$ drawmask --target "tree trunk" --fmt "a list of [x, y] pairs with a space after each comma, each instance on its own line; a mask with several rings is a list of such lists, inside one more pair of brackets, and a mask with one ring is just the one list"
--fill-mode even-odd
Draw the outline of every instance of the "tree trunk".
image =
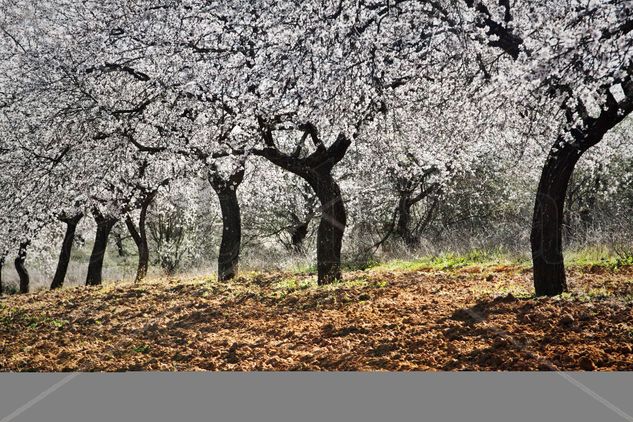
[[417, 239], [413, 234], [411, 224], [412, 219], [411, 214], [411, 207], [414, 205], [406, 193], [401, 193], [398, 205], [397, 212], [398, 215], [395, 233], [408, 247], [415, 247], [418, 243]]
[[309, 225], [311, 219], [307, 219], [307, 221], [298, 221], [290, 228], [291, 242], [291, 251], [297, 253], [301, 253], [303, 250], [303, 245], [306, 237], [308, 233]]
[[341, 255], [342, 241], [346, 224], [346, 211], [339, 186], [329, 172], [325, 174], [313, 174], [306, 179], [316, 193], [321, 205], [321, 217], [317, 235], [317, 268], [319, 285], [325, 285], [341, 279]]
[[4, 266], [5, 258], [3, 257], [1, 258], [0, 259], [0, 296], [2, 296], [4, 291], [4, 289], [2, 279], [2, 271]]
[[243, 180], [245, 171], [243, 167], [238, 169], [226, 179], [221, 176], [213, 169], [209, 172], [209, 182], [216, 193], [220, 202], [223, 227], [222, 236], [218, 258], [218, 281], [226, 281], [232, 279], [237, 276], [239, 267], [239, 258], [241, 243], [241, 213], [239, 203], [237, 197], [237, 189]]
[[241, 219], [240, 208], [235, 188], [229, 187], [220, 187], [214, 186], [220, 202], [223, 226], [222, 236], [219, 253], [218, 262], [218, 280], [223, 281], [230, 280], [236, 276], [238, 272], [240, 247], [241, 243]]
[[115, 244], [117, 248], [117, 252], [119, 256], [119, 257], [124, 258], [127, 256], [123, 243], [123, 238], [120, 233], [115, 233], [114, 238], [115, 236]]
[[567, 189], [575, 166], [584, 151], [566, 143], [561, 149], [560, 145], [556, 152], [551, 152], [543, 169], [536, 196], [531, 235], [531, 241], [534, 275], [535, 290], [537, 296], [552, 296], [560, 294], [567, 289], [562, 248], [562, 239], [563, 217]]
[[68, 266], [70, 261], [72, 248], [74, 240], [76, 229], [79, 222], [83, 216], [83, 214], [79, 214], [71, 218], [63, 218], [61, 219], [67, 226], [61, 249], [55, 274], [50, 289], [62, 288], [67, 272]]
[[[625, 93], [625, 99], [619, 102], [607, 91], [607, 100], [598, 117], [591, 117], [585, 111], [581, 103], [577, 111], [579, 115], [584, 116], [582, 128], [574, 127], [564, 136], [559, 137], [553, 146], [543, 169], [537, 192], [534, 211], [531, 238], [535, 291], [537, 296], [551, 296], [559, 294], [566, 290], [566, 284], [562, 248], [562, 225], [566, 193], [574, 167], [583, 153], [601, 141], [606, 133], [623, 120], [633, 109], [633, 81], [627, 79], [621, 86]], [[567, 110], [569, 125], [575, 122], [576, 114], [571, 110]], [[569, 136], [574, 140], [569, 143]]]
[[262, 139], [267, 147], [253, 152], [258, 155], [263, 156], [275, 164], [303, 178], [314, 190], [320, 203], [321, 209], [321, 218], [317, 233], [317, 259], [318, 285], [328, 284], [341, 279], [341, 256], [342, 240], [346, 224], [346, 213], [340, 189], [338, 185], [332, 176], [332, 171], [335, 165], [342, 160], [351, 144], [351, 140], [341, 133], [328, 149], [319, 137], [316, 127], [309, 123], [303, 125], [299, 128], [305, 131], [303, 139], [310, 135], [316, 150], [306, 157], [300, 158], [301, 144], [292, 156], [282, 152], [276, 147], [271, 127], [262, 118], [258, 118]]
[[149, 264], [149, 251], [146, 227], [147, 214], [149, 206], [152, 202], [156, 194], [151, 194], [142, 202], [140, 214], [138, 231], [129, 215], [126, 219], [126, 225], [138, 249], [138, 263], [137, 272], [135, 278], [135, 283], [141, 282], [147, 275]]
[[15, 260], [15, 267], [19, 277], [19, 289], [20, 293], [25, 294], [29, 292], [30, 277], [28, 272], [25, 266], [25, 261], [27, 256], [27, 252], [28, 242], [26, 242], [21, 244], [19, 250], [18, 255]]
[[110, 233], [117, 220], [110, 217], [104, 217], [95, 212], [95, 219], [97, 226], [95, 240], [90, 259], [86, 281], [86, 286], [94, 286], [102, 284], [102, 275], [103, 263]]

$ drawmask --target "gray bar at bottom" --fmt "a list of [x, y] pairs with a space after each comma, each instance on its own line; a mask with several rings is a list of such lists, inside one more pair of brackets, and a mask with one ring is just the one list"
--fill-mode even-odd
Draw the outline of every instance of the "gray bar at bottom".
[[626, 373], [605, 374], [591, 373], [414, 373], [398, 374], [356, 373], [252, 373], [244, 374], [230, 373], [178, 374], [129, 373], [123, 374], [0, 374], [0, 422], [77, 421], [103, 422], [124, 421], [237, 421], [316, 421], [445, 421], [449, 422], [470, 421], [559, 421], [633, 421], [633, 375]]

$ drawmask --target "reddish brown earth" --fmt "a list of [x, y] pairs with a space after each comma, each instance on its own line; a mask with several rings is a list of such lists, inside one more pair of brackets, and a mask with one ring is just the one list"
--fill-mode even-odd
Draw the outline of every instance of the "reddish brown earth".
[[2, 298], [0, 302], [0, 369], [4, 371], [97, 371], [318, 370], [629, 370], [633, 369], [633, 269], [571, 271], [570, 294], [551, 299], [536, 299], [529, 297], [531, 278], [529, 271], [511, 267], [470, 267], [462, 270], [444, 271], [353, 272], [347, 275], [344, 283], [323, 288], [314, 286], [311, 277], [280, 275], [249, 275], [226, 285], [202, 280], [164, 280], [137, 285], [125, 284], [91, 288], [77, 288]]

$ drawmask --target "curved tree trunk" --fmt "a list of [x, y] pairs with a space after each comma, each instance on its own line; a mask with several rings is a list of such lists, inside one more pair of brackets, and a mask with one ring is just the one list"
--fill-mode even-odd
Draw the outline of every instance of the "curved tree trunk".
[[545, 295], [550, 296], [557, 295], [565, 291], [567, 287], [566, 282], [562, 246], [563, 214], [566, 194], [571, 175], [583, 151], [568, 144], [550, 155], [543, 169], [536, 196], [531, 233], [531, 244], [534, 269], [534, 279], [536, 295], [541, 296]]
[[[535, 291], [537, 296], [551, 296], [559, 294], [566, 290], [566, 283], [562, 250], [562, 225], [566, 193], [574, 167], [583, 153], [601, 141], [606, 133], [623, 120], [633, 109], [633, 81], [629, 79], [621, 85], [626, 96], [619, 103], [609, 91], [607, 95], [607, 101], [598, 117], [592, 117], [587, 114], [581, 104], [576, 112], [583, 117], [583, 127], [572, 126], [566, 137], [559, 137], [553, 146], [543, 169], [536, 196], [531, 236]], [[568, 122], [573, 123], [576, 118], [576, 113], [568, 109]], [[574, 142], [568, 141], [569, 136]]]
[[[572, 109], [563, 104], [563, 109], [567, 115], [567, 123], [573, 128], [570, 133], [577, 147], [569, 149], [567, 145], [558, 151], [562, 144], [558, 142], [554, 145], [543, 170], [536, 197], [531, 236], [531, 241], [534, 270], [534, 282], [537, 295], [556, 295], [565, 290], [566, 285], [561, 245], [564, 198], [571, 174], [580, 154], [602, 140], [604, 134], [624, 119], [633, 109], [633, 62], [629, 61], [622, 63], [621, 73], [623, 77], [601, 87], [596, 94], [606, 96], [606, 101], [598, 117], [591, 117], [580, 100], [576, 98], [577, 105]], [[513, 32], [511, 28], [496, 21], [486, 6], [479, 2], [466, 0], [467, 7], [476, 8], [481, 18], [476, 25], [480, 27], [486, 27], [488, 34], [497, 35], [496, 40], [491, 38], [489, 45], [500, 49], [507, 53], [514, 59], [518, 58], [523, 40]], [[549, 86], [554, 91], [571, 91], [569, 86], [558, 86], [554, 83]], [[505, 22], [511, 20], [509, 3], [505, 3]], [[620, 90], [619, 98], [615, 98], [612, 91], [613, 87]], [[579, 116], [582, 120], [582, 126], [577, 125]], [[572, 158], [574, 149], [578, 156]], [[623, 25], [620, 29], [628, 30]]]
[[[396, 210], [396, 214], [397, 220], [394, 232], [408, 247], [414, 247], [419, 245], [419, 238], [415, 234], [428, 225], [433, 217], [433, 212], [437, 202], [437, 194], [440, 187], [438, 183], [432, 183], [427, 187], [419, 182], [404, 182], [407, 184], [399, 189], [399, 201]], [[413, 207], [421, 201], [430, 196], [434, 194], [435, 198], [425, 217], [417, 227], [412, 227], [412, 218], [411, 211]], [[434, 166], [426, 171], [422, 178], [425, 179], [437, 171]], [[415, 194], [416, 189], [420, 189], [419, 193]]]
[[346, 224], [346, 212], [339, 187], [332, 175], [332, 171], [335, 165], [342, 160], [351, 144], [350, 138], [341, 133], [333, 143], [327, 148], [319, 137], [317, 128], [309, 123], [299, 126], [305, 133], [303, 139], [309, 136], [312, 140], [316, 150], [306, 157], [301, 158], [301, 143], [292, 155], [287, 154], [279, 150], [275, 144], [271, 127], [260, 117], [258, 119], [261, 133], [265, 148], [253, 152], [267, 159], [280, 167], [301, 177], [313, 188], [321, 205], [321, 218], [317, 234], [317, 258], [318, 280], [319, 285], [327, 284], [341, 279], [341, 256], [342, 240]]
[[17, 256], [15, 260], [15, 267], [19, 277], [19, 291], [24, 294], [29, 292], [30, 277], [28, 272], [25, 266], [25, 262], [27, 254], [28, 241], [20, 245], [19, 251]]
[[107, 246], [109, 235], [117, 220], [110, 217], [105, 217], [95, 212], [95, 219], [97, 226], [95, 240], [90, 259], [86, 281], [86, 285], [91, 286], [101, 285], [102, 281], [102, 275], [103, 263]]
[[244, 174], [244, 170], [240, 170], [231, 176], [228, 181], [224, 180], [214, 172], [209, 175], [209, 181], [217, 195], [220, 202], [223, 226], [222, 235], [218, 258], [218, 280], [225, 281], [232, 279], [238, 274], [239, 264], [239, 258], [241, 243], [241, 215], [239, 203], [237, 197], [237, 188], [242, 181]]
[[138, 230], [129, 216], [126, 219], [126, 225], [138, 249], [138, 261], [137, 272], [135, 278], [135, 283], [141, 282], [147, 275], [149, 264], [149, 249], [147, 237], [146, 222], [148, 209], [155, 196], [155, 193], [150, 195], [142, 202], [139, 220]]
[[67, 272], [68, 266], [70, 261], [73, 243], [77, 226], [84, 214], [79, 214], [71, 218], [60, 218], [67, 226], [61, 249], [55, 274], [50, 289], [62, 288]]
[[325, 285], [341, 279], [341, 255], [342, 241], [346, 224], [346, 211], [339, 186], [329, 172], [317, 176], [309, 177], [308, 181], [315, 191], [320, 202], [321, 208], [321, 217], [317, 233], [317, 268], [319, 285]]

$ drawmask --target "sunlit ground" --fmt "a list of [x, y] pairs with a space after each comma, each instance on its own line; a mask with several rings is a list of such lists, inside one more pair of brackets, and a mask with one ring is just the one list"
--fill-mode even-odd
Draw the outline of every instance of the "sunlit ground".
[[485, 256], [445, 256], [437, 258], [387, 262], [362, 270], [348, 271], [341, 283], [319, 287], [310, 272], [246, 273], [231, 283], [218, 283], [211, 277], [153, 279], [138, 285], [112, 282], [97, 288], [74, 287], [54, 292], [41, 291], [30, 295], [4, 297], [0, 302], [0, 369], [19, 371], [115, 371], [138, 370], [169, 371], [216, 370], [633, 370], [633, 268], [613, 259], [573, 265], [569, 272], [569, 292], [554, 298], [533, 298], [529, 264]]

